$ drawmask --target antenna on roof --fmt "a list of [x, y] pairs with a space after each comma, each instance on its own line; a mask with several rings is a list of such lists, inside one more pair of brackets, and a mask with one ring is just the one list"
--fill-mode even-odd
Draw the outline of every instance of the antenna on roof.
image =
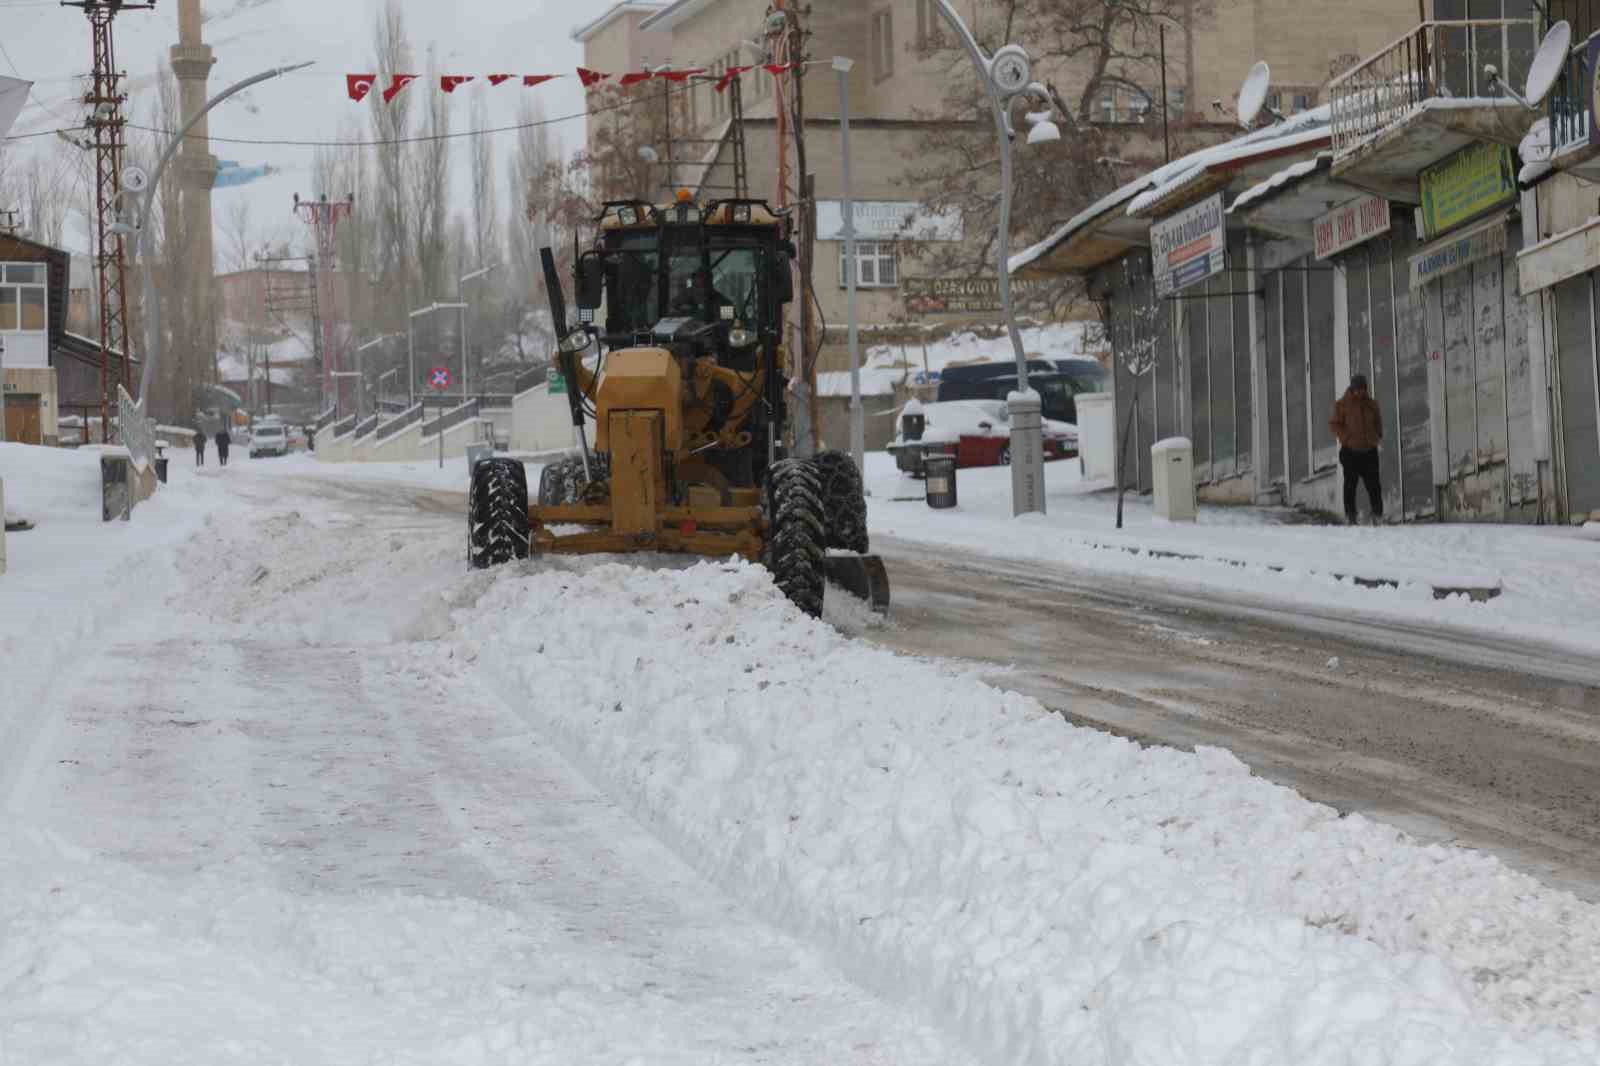
[[[1237, 116], [1241, 126], [1247, 130], [1251, 128], [1264, 107], [1271, 80], [1270, 66], [1264, 61], [1258, 61], [1250, 69], [1242, 84], [1238, 95]], [[1264, 108], [1281, 122], [1283, 116], [1273, 108]]]
[[1490, 85], [1499, 85], [1507, 95], [1523, 104], [1529, 111], [1536, 110], [1553, 89], [1565, 67], [1571, 45], [1571, 27], [1567, 21], [1559, 21], [1552, 26], [1541, 43], [1530, 64], [1524, 93], [1519, 94], [1502, 80], [1496, 66], [1486, 63], [1484, 71]]

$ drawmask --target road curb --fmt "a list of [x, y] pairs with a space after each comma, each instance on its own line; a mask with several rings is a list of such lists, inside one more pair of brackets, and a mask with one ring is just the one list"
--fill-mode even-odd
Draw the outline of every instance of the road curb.
[[[1499, 582], [1491, 585], [1446, 585], [1423, 581], [1409, 581], [1391, 577], [1362, 575], [1327, 571], [1327, 575], [1366, 588], [1399, 588], [1408, 583], [1426, 584], [1431, 589], [1434, 599], [1439, 600], [1458, 595], [1466, 595], [1471, 601], [1482, 603], [1498, 598], [1504, 592]], [[1239, 568], [1260, 567], [1274, 573], [1284, 573], [1288, 568], [1282, 565], [1138, 546], [1114, 544], [1095, 541], [1077, 541], [1081, 546], [1102, 550], [1114, 550], [1136, 555], [1145, 555], [1150, 557], [1219, 563]]]

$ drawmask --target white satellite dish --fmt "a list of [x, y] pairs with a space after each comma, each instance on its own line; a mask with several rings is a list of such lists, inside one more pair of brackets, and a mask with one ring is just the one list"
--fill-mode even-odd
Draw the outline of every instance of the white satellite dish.
[[1250, 69], [1241, 86], [1238, 96], [1237, 115], [1241, 125], [1248, 129], [1253, 125], [1265, 102], [1271, 79], [1270, 66], [1264, 61], [1258, 61]]
[[121, 186], [126, 190], [133, 193], [143, 192], [148, 185], [148, 176], [144, 170], [136, 166], [130, 166], [123, 169], [120, 176]]
[[1524, 103], [1531, 109], [1540, 105], [1553, 89], [1567, 62], [1571, 45], [1571, 27], [1567, 21], [1558, 21], [1550, 29], [1541, 43], [1530, 65], [1525, 91]]

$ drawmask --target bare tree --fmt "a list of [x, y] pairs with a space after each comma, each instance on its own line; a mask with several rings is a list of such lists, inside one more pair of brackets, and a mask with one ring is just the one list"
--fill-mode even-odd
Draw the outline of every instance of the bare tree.
[[[495, 164], [494, 143], [491, 135], [479, 134], [471, 138], [471, 206], [473, 226], [473, 246], [477, 266], [493, 265], [499, 259], [497, 173]], [[481, 130], [488, 128], [489, 123], [486, 94], [480, 91], [473, 95], [470, 111], [470, 129]]]
[[[1194, 145], [1217, 134], [1184, 121], [1186, 116], [1161, 96], [1161, 27], [1176, 35], [1211, 13], [1211, 0], [1003, 0], [992, 5], [999, 17], [987, 19], [974, 29], [981, 45], [990, 52], [1011, 41], [1023, 42], [1034, 60], [1035, 74], [1064, 128], [1061, 140], [1014, 151], [1014, 197], [1025, 208], [1012, 212], [1013, 247], [1035, 243], [1119, 183], [1114, 166], [1126, 161], [1155, 167], [1163, 161], [1162, 116], [1170, 118], [1181, 143]], [[987, 98], [962, 47], [946, 32], [936, 27], [912, 48], [921, 59], [943, 65], [947, 92], [938, 113], [922, 116], [946, 121], [928, 125], [916, 156], [925, 163], [910, 168], [904, 179], [932, 209], [959, 212], [971, 241], [913, 248], [933, 274], [977, 276], [993, 270], [998, 221], [998, 154]], [[1068, 282], [1042, 288], [1024, 304], [1035, 312], [1059, 312], [1080, 297], [1080, 286]], [[1168, 58], [1169, 86], [1183, 86], [1187, 78], [1176, 47]]]

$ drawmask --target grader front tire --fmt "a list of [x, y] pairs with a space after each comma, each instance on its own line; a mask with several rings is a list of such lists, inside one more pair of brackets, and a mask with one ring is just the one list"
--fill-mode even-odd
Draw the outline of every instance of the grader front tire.
[[816, 618], [821, 615], [825, 585], [826, 534], [821, 497], [821, 485], [815, 467], [804, 460], [786, 459], [774, 464], [769, 471], [766, 492], [770, 534], [763, 558], [778, 587], [800, 610]]
[[525, 467], [519, 461], [501, 458], [480, 461], [472, 472], [469, 494], [469, 562], [473, 569], [485, 569], [517, 559], [528, 559], [531, 549], [531, 531], [528, 512], [528, 490]]

